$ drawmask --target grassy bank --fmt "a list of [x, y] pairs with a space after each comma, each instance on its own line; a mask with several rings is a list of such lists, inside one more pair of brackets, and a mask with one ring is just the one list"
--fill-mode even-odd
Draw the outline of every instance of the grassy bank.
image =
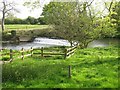
[[[63, 58], [59, 57], [47, 57], [49, 58], [34, 57], [30, 58], [32, 57], [27, 58], [23, 61], [21, 60], [17, 60], [11, 63], [12, 64], [7, 64], [3, 65], [3, 79], [2, 77], [3, 83], [3, 87], [6, 88], [51, 88], [117, 88], [118, 86], [118, 48], [116, 47], [109, 47], [107, 48], [93, 48], [81, 49], [77, 49], [74, 55], [69, 58], [65, 60]], [[70, 78], [68, 78], [68, 65], [71, 65], [72, 77]]]
[[48, 25], [25, 25], [19, 24], [16, 24], [12, 25], [5, 25], [5, 29], [6, 31], [17, 30], [26, 30], [39, 29], [43, 29], [48, 28]]
[[52, 37], [57, 36], [53, 33], [55, 32], [53, 31], [51, 26], [47, 25], [23, 25], [17, 24], [15, 25], [5, 25], [5, 30], [2, 36], [2, 38], [4, 41], [9, 40], [10, 41], [12, 39], [13, 35], [12, 36], [11, 31], [14, 31], [12, 30], [16, 31], [16, 36], [21, 37], [19, 38], [23, 37], [21, 38], [25, 37], [29, 37], [31, 39], [34, 37], [39, 37], [37, 36], [44, 37]]

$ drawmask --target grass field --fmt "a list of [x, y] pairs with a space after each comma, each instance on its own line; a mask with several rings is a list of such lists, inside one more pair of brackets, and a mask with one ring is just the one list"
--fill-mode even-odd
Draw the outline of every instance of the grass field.
[[[108, 47], [106, 48], [93, 48], [81, 49], [77, 49], [74, 55], [69, 58], [65, 60], [63, 58], [57, 57], [42, 58], [40, 57], [29, 57], [22, 61], [23, 60], [16, 60], [10, 64], [7, 64], [3, 65], [3, 70], [2, 74], [3, 86], [5, 88], [48, 88], [117, 88], [118, 86], [118, 68], [119, 64], [118, 57], [118, 50], [120, 50], [118, 47]], [[70, 78], [68, 78], [68, 65], [71, 65], [72, 69], [71, 67], [72, 77]]]
[[19, 24], [16, 24], [12, 25], [5, 25], [5, 30], [9, 31], [10, 30], [26, 30], [39, 29], [43, 29], [48, 28], [48, 25], [23, 25]]
[[3, 37], [4, 40], [7, 40], [11, 39], [10, 36], [11, 38], [10, 34], [11, 36], [11, 31], [14, 30], [16, 31], [16, 35], [20, 37], [25, 37], [23, 36], [30, 37], [31, 38], [36, 36], [45, 37], [52, 37], [53, 35], [54, 34], [49, 32], [53, 31], [51, 26], [47, 25], [23, 25], [17, 24], [15, 25], [5, 25], [5, 29]]

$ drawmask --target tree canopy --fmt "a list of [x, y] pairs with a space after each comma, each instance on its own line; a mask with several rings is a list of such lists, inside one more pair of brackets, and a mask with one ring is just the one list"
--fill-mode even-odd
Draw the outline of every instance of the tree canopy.
[[55, 2], [51, 2], [43, 8], [43, 14], [47, 23], [53, 26], [55, 30], [57, 35], [63, 37], [63, 38], [68, 40], [72, 43], [74, 41], [78, 41], [80, 43], [81, 47], [86, 47], [88, 43], [96, 39], [103, 37], [107, 35], [114, 35], [115, 31], [114, 26], [111, 25], [111, 22], [110, 17], [107, 16], [103, 18], [99, 17], [95, 17], [91, 12], [95, 12], [90, 9], [91, 5], [92, 2], [82, 2], [84, 3], [76, 2], [58, 2], [60, 3]]

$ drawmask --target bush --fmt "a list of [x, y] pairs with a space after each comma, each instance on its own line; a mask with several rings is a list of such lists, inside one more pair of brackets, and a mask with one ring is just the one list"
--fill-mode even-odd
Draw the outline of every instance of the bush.
[[12, 30], [11, 33], [12, 36], [16, 36], [16, 31], [14, 30]]
[[4, 56], [6, 57], [2, 57], [2, 61], [9, 61], [10, 59], [10, 57], [8, 56]]
[[12, 38], [11, 34], [7, 32], [3, 32], [2, 35], [2, 39], [3, 41], [6, 40], [4, 41], [8, 40], [7, 41], [11, 39]]

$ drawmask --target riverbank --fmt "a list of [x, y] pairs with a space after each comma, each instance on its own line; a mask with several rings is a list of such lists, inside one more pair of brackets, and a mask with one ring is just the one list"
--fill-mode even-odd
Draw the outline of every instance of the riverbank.
[[[56, 32], [51, 28], [53, 27], [48, 26], [50, 27], [35, 29], [21, 30], [10, 30], [3, 32], [2, 36], [2, 40], [5, 42], [8, 41], [6, 42], [10, 41], [11, 41], [11, 40], [14, 36], [20, 39], [18, 40], [21, 42], [28, 42], [33, 41], [36, 37], [40, 37], [53, 38], [57, 38], [55, 39], [60, 38], [62, 38], [58, 35], [56, 35]], [[14, 35], [11, 33], [14, 32]]]
[[[48, 88], [118, 88], [118, 50], [120, 50], [120, 48], [116, 47], [107, 47], [103, 48], [91, 48], [81, 49], [77, 49], [74, 55], [69, 58], [65, 60], [59, 57], [50, 57], [46, 58], [36, 57], [30, 58], [32, 57], [25, 58], [25, 60], [24, 61], [20, 60], [22, 59], [13, 61], [11, 64], [5, 64], [3, 67], [3, 78], [2, 76], [3, 84], [3, 88]], [[71, 65], [71, 78], [68, 77], [68, 65]]]
[[[15, 36], [19, 38], [20, 42], [23, 41], [21, 42], [26, 42], [33, 41], [35, 37], [40, 37], [53, 38], [60, 39], [60, 38], [64, 39], [58, 34], [57, 33], [55, 30], [53, 30], [52, 26], [46, 25], [21, 25], [17, 24], [19, 25], [5, 25], [6, 30], [5, 31], [2, 36], [2, 38], [4, 42], [7, 41], [7, 42], [11, 40], [13, 36]], [[11, 31], [12, 32], [16, 33], [14, 34], [16, 35], [12, 35]], [[113, 38], [117, 37], [118, 39], [120, 38], [116, 36]], [[107, 37], [105, 38], [109, 38], [111, 37]]]

